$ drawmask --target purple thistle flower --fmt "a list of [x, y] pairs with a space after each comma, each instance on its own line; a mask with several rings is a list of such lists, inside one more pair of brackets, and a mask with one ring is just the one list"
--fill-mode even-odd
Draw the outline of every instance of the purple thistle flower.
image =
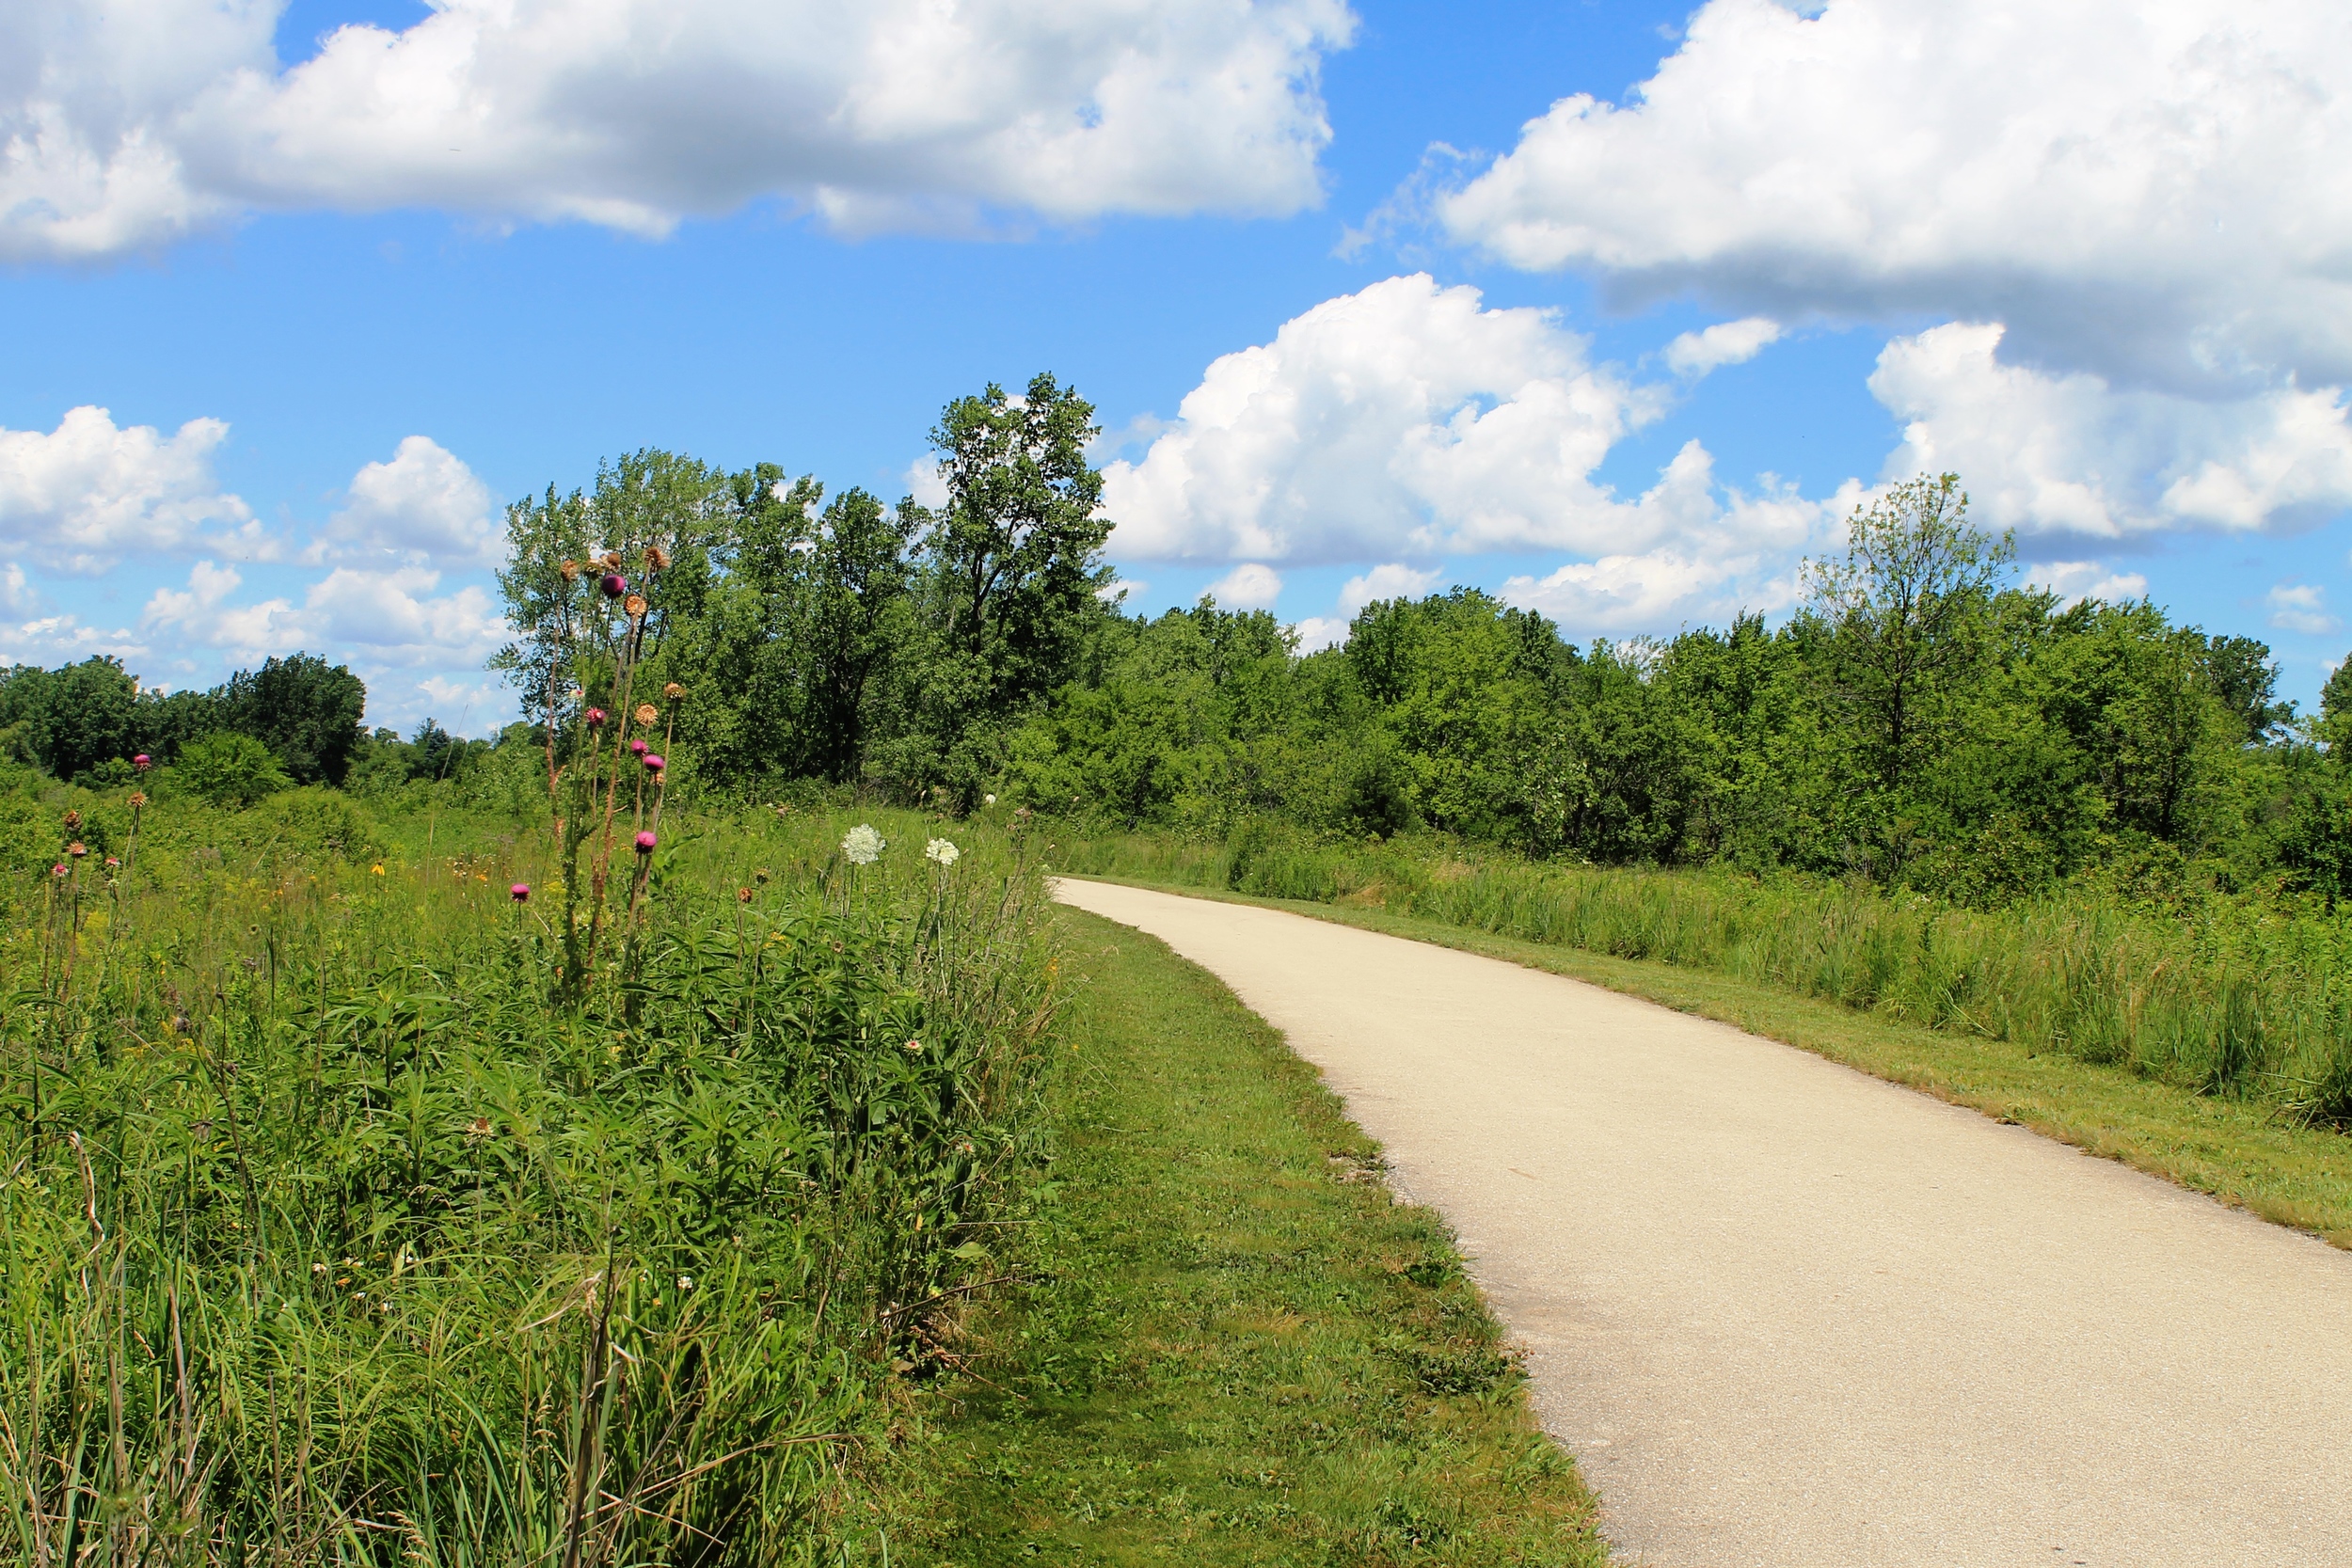
[[587, 709], [584, 716], [587, 723], [592, 727], [600, 727], [606, 722], [608, 716], [604, 710], [593, 706]]
[[619, 599], [628, 592], [628, 585], [626, 578], [618, 573], [610, 573], [601, 578], [600, 588], [607, 598]]
[[647, 754], [643, 757], [644, 766], [650, 771], [659, 774], [666, 766], [665, 759], [658, 754]]
[[658, 842], [657, 835], [650, 830], [639, 832], [635, 836], [635, 843], [638, 852], [642, 854], [650, 853], [656, 847]]
[[527, 902], [531, 895], [531, 889], [527, 883], [518, 882], [512, 885], [510, 889], [510, 896], [516, 904]]

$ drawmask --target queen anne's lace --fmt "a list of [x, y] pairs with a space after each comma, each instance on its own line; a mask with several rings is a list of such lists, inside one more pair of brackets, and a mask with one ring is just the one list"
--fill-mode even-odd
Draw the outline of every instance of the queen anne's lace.
[[842, 851], [850, 863], [862, 865], [875, 863], [885, 847], [885, 841], [877, 830], [869, 824], [860, 824], [848, 832], [841, 843]]
[[944, 866], [952, 865], [960, 857], [961, 851], [953, 843], [943, 838], [933, 838], [929, 840], [925, 850], [926, 858]]

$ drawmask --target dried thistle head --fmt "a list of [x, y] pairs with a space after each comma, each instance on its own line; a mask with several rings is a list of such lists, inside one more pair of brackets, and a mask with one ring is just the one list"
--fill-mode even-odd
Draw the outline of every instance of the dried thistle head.
[[625, 599], [623, 608], [629, 618], [633, 621], [643, 619], [649, 610], [649, 602], [641, 594], [631, 594]]
[[674, 681], [665, 684], [662, 689], [662, 694], [666, 699], [675, 703], [684, 695], [684, 689], [681, 684]]
[[134, 792], [128, 799], [129, 805], [135, 810], [143, 808], [147, 801], [147, 798], [143, 792]]
[[83, 818], [78, 810], [69, 810], [64, 814], [63, 822], [69, 832], [80, 829]]
[[671, 556], [663, 547], [657, 544], [649, 544], [644, 549], [644, 560], [649, 570], [656, 571], [666, 569], [671, 563]]
[[650, 703], [639, 705], [633, 716], [636, 722], [642, 726], [649, 726], [658, 721], [660, 716], [657, 708]]
[[564, 580], [568, 583], [578, 579], [583, 569], [580, 562], [575, 560], [566, 558], [560, 562], [558, 570]]
[[600, 559], [600, 563], [608, 570], [617, 570], [622, 566], [624, 558], [618, 549], [607, 551]]

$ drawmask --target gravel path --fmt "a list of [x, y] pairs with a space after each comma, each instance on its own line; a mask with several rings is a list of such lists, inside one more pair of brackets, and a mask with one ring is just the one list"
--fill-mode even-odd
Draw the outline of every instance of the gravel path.
[[1359, 1124], [1384, 1143], [1402, 1190], [1447, 1215], [1494, 1307], [1526, 1350], [1540, 1419], [1579, 1459], [1628, 1560], [1653, 1568], [2082, 1564], [2104, 1568], [2352, 1566], [2352, 1257], [2127, 1169], [1771, 1041], [1580, 983], [1479, 957], [1266, 910], [1065, 879], [1062, 900], [1151, 933], [1217, 975], [1321, 1069]]

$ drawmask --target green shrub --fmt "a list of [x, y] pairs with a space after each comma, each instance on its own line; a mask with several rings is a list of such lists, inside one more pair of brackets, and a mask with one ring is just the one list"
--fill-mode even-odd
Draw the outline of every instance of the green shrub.
[[171, 785], [218, 808], [236, 809], [249, 806], [293, 785], [293, 782], [270, 749], [262, 741], [235, 732], [219, 731], [183, 746], [166, 775]]

